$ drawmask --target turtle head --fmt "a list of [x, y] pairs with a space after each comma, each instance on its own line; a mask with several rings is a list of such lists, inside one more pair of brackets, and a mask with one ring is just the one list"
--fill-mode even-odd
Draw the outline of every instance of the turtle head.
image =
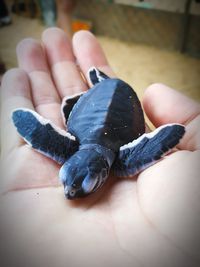
[[109, 166], [107, 162], [103, 156], [95, 150], [84, 149], [78, 151], [72, 156], [69, 159], [62, 167], [60, 170], [59, 177], [63, 184], [66, 198], [70, 199], [74, 199], [84, 197], [94, 192], [104, 184], [109, 174]]

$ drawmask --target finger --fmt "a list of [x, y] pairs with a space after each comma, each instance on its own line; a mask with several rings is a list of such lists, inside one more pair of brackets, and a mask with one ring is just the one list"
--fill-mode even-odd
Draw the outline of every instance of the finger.
[[48, 60], [56, 87], [62, 99], [65, 96], [72, 95], [78, 93], [82, 91], [87, 90], [87, 87], [81, 76], [80, 72], [77, 67], [73, 53], [72, 49], [71, 42], [67, 37], [66, 33], [60, 29], [56, 28], [50, 28], [43, 32], [42, 38], [46, 52]]
[[[110, 77], [115, 77], [114, 73], [109, 65], [105, 55], [100, 45], [94, 35], [88, 31], [78, 31], [74, 36], [72, 41], [74, 53], [76, 57], [82, 71], [86, 78], [88, 78], [87, 73], [90, 68], [94, 66], [101, 70], [102, 71]], [[88, 82], [89, 84], [89, 80], [87, 80]]]
[[9, 151], [13, 148], [21, 143], [18, 135], [13, 125], [11, 118], [12, 111], [17, 108], [22, 108], [20, 107], [26, 108], [33, 109], [33, 106], [31, 96], [31, 90], [29, 81], [28, 76], [23, 70], [19, 69], [12, 69], [5, 73], [3, 77], [1, 89], [1, 147], [2, 153]]
[[147, 88], [144, 96], [143, 103], [144, 108], [147, 115], [153, 124], [157, 127], [164, 124], [174, 122], [184, 124], [186, 125], [186, 133], [179, 146], [182, 149], [194, 150], [200, 148], [200, 135], [199, 137], [200, 129], [200, 106], [197, 102], [170, 88], [164, 85], [160, 84], [154, 84]]
[[17, 49], [17, 54], [19, 65], [24, 70], [28, 73], [31, 85], [32, 90], [32, 94], [34, 106], [37, 112], [51, 120], [58, 125], [61, 126], [62, 122], [60, 114], [60, 98], [53, 83], [48, 66], [43, 48], [39, 42], [33, 39], [25, 39], [18, 44]]

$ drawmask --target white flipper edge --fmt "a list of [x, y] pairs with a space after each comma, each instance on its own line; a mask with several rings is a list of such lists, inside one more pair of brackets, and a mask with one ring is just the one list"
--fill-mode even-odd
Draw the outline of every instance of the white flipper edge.
[[185, 133], [185, 127], [180, 124], [172, 123], [174, 124], [167, 124], [162, 126], [158, 128], [153, 132], [144, 134], [137, 139], [121, 147], [119, 151], [118, 157], [113, 165], [113, 170], [116, 175], [122, 177], [131, 176], [135, 175], [140, 172], [149, 167], [159, 160], [165, 155], [170, 152], [172, 148], [176, 146]]
[[29, 109], [17, 109], [12, 112], [12, 117], [14, 124], [22, 138], [32, 147], [39, 152], [50, 158], [51, 158], [61, 164], [65, 162], [67, 158], [73, 154], [78, 148], [78, 143], [76, 140], [76, 138], [69, 133], [61, 129], [55, 125], [50, 121], [44, 118], [34, 111]]

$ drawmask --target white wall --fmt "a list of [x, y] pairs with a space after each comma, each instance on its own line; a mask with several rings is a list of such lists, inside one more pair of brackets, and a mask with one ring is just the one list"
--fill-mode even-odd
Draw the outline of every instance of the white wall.
[[[173, 12], [183, 13], [184, 12], [184, 8], [186, 1], [187, 0], [148, 0], [144, 1], [134, 0], [115, 0], [115, 3], [130, 5], [136, 6], [137, 7], [141, 7], [149, 9], [155, 9]], [[200, 14], [200, 3], [197, 4], [195, 1], [192, 1], [191, 10], [190, 12], [197, 15]]]

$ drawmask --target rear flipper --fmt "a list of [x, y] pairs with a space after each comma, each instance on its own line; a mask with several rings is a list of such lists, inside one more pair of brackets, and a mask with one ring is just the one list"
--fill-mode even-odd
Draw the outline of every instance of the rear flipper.
[[117, 158], [112, 167], [113, 170], [116, 176], [123, 177], [131, 176], [135, 175], [140, 172], [152, 165], [179, 143], [180, 140], [183, 136], [185, 132], [185, 126], [178, 124], [168, 124], [158, 128], [150, 133], [144, 134], [137, 139], [130, 143], [121, 147]]
[[63, 99], [61, 108], [61, 112], [63, 116], [63, 120], [65, 125], [67, 125], [67, 122], [70, 114], [74, 106], [82, 95], [87, 92], [81, 92], [72, 96], [68, 96]]
[[93, 67], [89, 69], [88, 74], [89, 79], [92, 85], [94, 85], [101, 82], [102, 81], [106, 79], [110, 79], [109, 78], [106, 74], [94, 67]]
[[13, 112], [12, 117], [15, 126], [20, 134], [26, 142], [39, 152], [61, 164], [63, 164], [78, 148], [78, 143], [75, 139], [75, 137], [53, 125], [49, 120], [45, 119], [35, 112], [31, 110], [25, 109], [18, 109]]

